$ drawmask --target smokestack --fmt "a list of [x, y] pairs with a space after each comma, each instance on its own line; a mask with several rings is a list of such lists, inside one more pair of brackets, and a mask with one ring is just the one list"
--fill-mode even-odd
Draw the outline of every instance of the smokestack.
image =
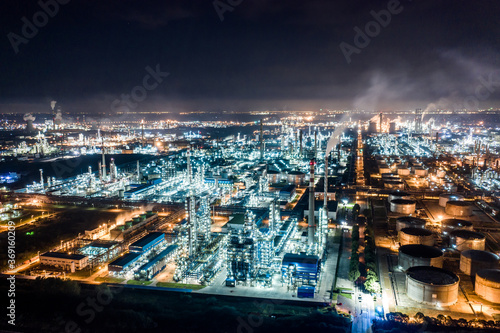
[[381, 133], [383, 132], [382, 127], [383, 120], [383, 116], [382, 112], [380, 112], [379, 117], [379, 132]]
[[141, 139], [142, 147], [146, 146], [145, 145], [144, 138], [144, 120], [141, 120], [141, 126], [142, 130]]
[[299, 130], [299, 156], [302, 157], [303, 145], [303, 131], [301, 130]]
[[103, 179], [106, 178], [106, 168], [105, 155], [105, 151], [103, 137], [102, 139], [102, 175]]
[[318, 147], [317, 143], [318, 142], [317, 140], [317, 136], [318, 132], [317, 129], [314, 133], [314, 158], [316, 158], [317, 152], [317, 145]]
[[43, 173], [43, 169], [39, 169], [40, 173], [40, 178], [42, 190], [44, 187], [44, 182]]
[[102, 178], [102, 168], [101, 163], [99, 160], [98, 165], [99, 179], [100, 181], [104, 180]]
[[260, 123], [260, 137], [259, 135], [260, 143], [260, 160], [263, 160], [264, 158], [264, 148], [263, 131], [263, 122], [261, 118]]
[[187, 165], [188, 181], [189, 185], [192, 185], [192, 173], [190, 160], [191, 152], [191, 148], [192, 147], [188, 146], [187, 155]]
[[141, 180], [140, 169], [140, 164], [138, 159], [137, 162], [136, 170], [137, 174], [137, 181], [139, 182]]
[[314, 215], [315, 209], [314, 183], [314, 170], [315, 160], [311, 158], [310, 163], [310, 170], [309, 193], [309, 206], [308, 229], [308, 246], [312, 246], [314, 242], [315, 226], [315, 219]]

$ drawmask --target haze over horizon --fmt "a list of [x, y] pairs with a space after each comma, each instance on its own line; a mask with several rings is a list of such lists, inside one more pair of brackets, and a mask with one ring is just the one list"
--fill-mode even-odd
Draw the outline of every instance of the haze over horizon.
[[[361, 110], [462, 109], [500, 108], [500, 46], [497, 39], [500, 32], [496, 15], [500, 8], [498, 1], [450, 1], [357, 1], [334, 3], [323, 0], [301, 1], [242, 1], [226, 10], [215, 8], [215, 1], [151, 1], [147, 3], [127, 1], [59, 1], [53, 15], [29, 39], [23, 33], [23, 25], [34, 22], [34, 14], [44, 10], [36, 0], [0, 4], [4, 18], [0, 24], [4, 37], [0, 47], [0, 112], [49, 112], [50, 100], [57, 100], [66, 112], [166, 111], [179, 112], [196, 110], [219, 111], [353, 109]], [[147, 81], [147, 96], [130, 104], [114, 102], [144, 84], [144, 77], [157, 69], [166, 75]], [[369, 36], [362, 46], [356, 43], [357, 28]], [[369, 22], [379, 22], [377, 32], [365, 31]], [[356, 47], [357, 52], [345, 55], [345, 44]], [[13, 46], [12, 33], [25, 40]], [[383, 15], [392, 6], [397, 9], [388, 18]], [[42, 0], [43, 4], [55, 2]]]

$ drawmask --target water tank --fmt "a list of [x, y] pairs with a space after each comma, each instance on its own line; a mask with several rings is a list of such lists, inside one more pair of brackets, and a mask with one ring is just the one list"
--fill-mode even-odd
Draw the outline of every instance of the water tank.
[[399, 238], [399, 242], [401, 246], [405, 245], [414, 244], [420, 244], [424, 245], [433, 246], [434, 244], [434, 237], [431, 231], [426, 229], [420, 228], [402, 228], [398, 234]]
[[287, 180], [289, 184], [302, 185], [305, 183], [305, 173], [304, 173], [300, 171], [290, 171], [287, 176]]
[[461, 201], [451, 201], [451, 200], [446, 202], [445, 213], [449, 215], [461, 217], [471, 216], [472, 215], [473, 207], [469, 202]]
[[455, 230], [450, 233], [450, 242], [452, 246], [456, 249], [460, 251], [464, 251], [472, 249], [475, 250], [485, 250], [485, 236], [481, 233], [476, 232], [468, 230]]
[[444, 178], [446, 174], [445, 170], [440, 169], [436, 171], [436, 174], [437, 178]]
[[454, 230], [468, 230], [473, 231], [473, 224], [472, 222], [461, 219], [445, 219], [441, 221], [442, 231], [448, 233]]
[[379, 172], [380, 174], [387, 173], [391, 173], [392, 171], [388, 165], [386, 164], [381, 164], [383, 165], [379, 165]]
[[460, 270], [464, 273], [471, 276], [475, 276], [477, 272], [483, 269], [497, 269], [500, 258], [495, 254], [490, 252], [478, 250], [468, 250], [461, 252], [460, 261]]
[[388, 198], [388, 202], [390, 202], [396, 199], [411, 199], [411, 195], [409, 193], [402, 191], [393, 191], [389, 193]]
[[389, 180], [391, 181], [385, 181], [384, 184], [384, 188], [389, 189], [403, 190], [404, 188], [404, 183], [401, 181], [393, 180]]
[[408, 216], [404, 216], [396, 219], [396, 231], [398, 231], [398, 233], [401, 229], [408, 228], [425, 228], [426, 222], [426, 221], [420, 218]]
[[417, 244], [403, 245], [399, 249], [398, 262], [402, 269], [406, 270], [411, 267], [418, 266], [430, 266], [442, 268], [443, 264], [443, 252], [435, 247], [425, 245]]
[[485, 269], [477, 272], [475, 282], [475, 290], [476, 294], [488, 301], [494, 303], [500, 303], [500, 269]]
[[459, 279], [458, 276], [451, 272], [438, 267], [426, 266], [415, 266], [408, 269], [406, 273], [407, 296], [414, 301], [435, 306], [449, 306], [455, 304], [458, 298]]
[[410, 169], [402, 167], [403, 168], [398, 168], [397, 173], [399, 174], [397, 175], [404, 176], [409, 176], [410, 174]]
[[462, 195], [449, 193], [444, 193], [439, 195], [439, 205], [442, 207], [446, 207], [446, 203], [449, 201], [463, 201], [464, 199], [464, 197]]
[[268, 170], [267, 172], [267, 176], [268, 182], [273, 184], [278, 183], [281, 181], [281, 174], [279, 171], [273, 170]]
[[400, 199], [395, 199], [390, 202], [390, 208], [391, 212], [407, 215], [413, 214], [415, 212], [416, 206], [416, 201], [412, 200]]
[[426, 169], [422, 169], [424, 168], [417, 167], [414, 172], [416, 176], [419, 176], [424, 177], [428, 175], [428, 170]]

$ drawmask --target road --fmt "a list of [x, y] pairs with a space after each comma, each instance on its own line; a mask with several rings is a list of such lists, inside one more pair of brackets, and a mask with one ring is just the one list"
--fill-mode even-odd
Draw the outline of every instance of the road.
[[371, 295], [364, 293], [356, 288], [355, 297], [355, 308], [354, 315], [353, 319], [352, 332], [372, 332], [371, 325], [373, 319], [375, 319], [375, 312], [373, 299]]

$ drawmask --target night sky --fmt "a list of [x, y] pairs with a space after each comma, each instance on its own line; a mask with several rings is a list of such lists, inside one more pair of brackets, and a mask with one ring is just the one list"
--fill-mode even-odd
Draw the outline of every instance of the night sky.
[[[212, 111], [354, 109], [377, 110], [427, 108], [496, 108], [500, 106], [500, 1], [452, 0], [405, 1], [259, 0], [172, 0], [152, 1], [60, 0], [58, 11], [53, 17], [38, 13], [43, 10], [38, 2], [7, 0], [0, 4], [1, 21], [0, 66], [0, 112], [33, 112], [48, 111], [50, 100], [58, 100], [66, 112], [165, 111], [175, 112], [197, 110]], [[31, 25], [35, 15], [39, 22], [38, 32], [27, 38], [22, 34], [24, 16]], [[369, 42], [355, 44], [356, 27], [365, 33], [367, 23], [372, 28]], [[374, 13], [390, 13], [389, 7], [393, 9], [389, 23], [375, 23]], [[144, 82], [148, 66], [152, 72], [158, 67], [163, 73], [159, 82], [150, 77]], [[137, 99], [130, 105], [119, 101], [120, 95], [135, 92]], [[340, 43], [355, 51], [346, 60]], [[41, 0], [50, 4], [56, 0]]]

